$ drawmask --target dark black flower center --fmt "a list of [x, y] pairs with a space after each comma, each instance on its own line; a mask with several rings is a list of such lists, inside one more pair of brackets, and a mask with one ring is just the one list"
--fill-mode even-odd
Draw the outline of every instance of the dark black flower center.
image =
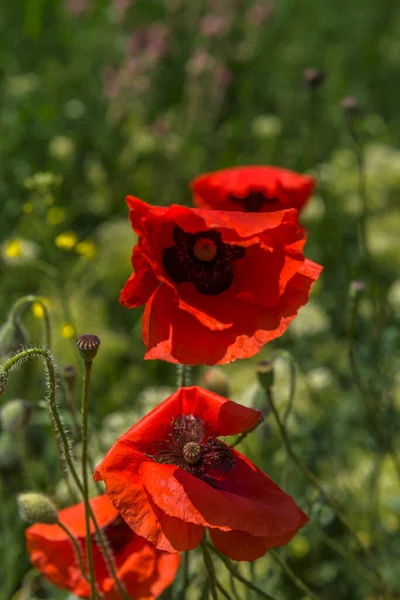
[[[133, 531], [121, 517], [117, 516], [110, 524], [102, 528], [102, 532], [104, 535], [113, 554], [114, 555], [121, 553], [124, 549], [132, 540], [134, 536]], [[97, 535], [95, 534], [94, 539], [97, 543]]]
[[176, 283], [191, 282], [201, 294], [210, 295], [217, 295], [228, 290], [234, 281], [234, 273], [232, 262], [241, 258], [246, 254], [243, 247], [224, 243], [219, 232], [215, 230], [204, 231], [193, 234], [186, 232], [176, 225], [173, 232], [174, 246], [163, 250], [162, 259], [163, 265], [169, 277]]
[[230, 472], [235, 466], [235, 457], [230, 447], [220, 440], [207, 434], [206, 429], [202, 420], [192, 415], [183, 415], [173, 420], [167, 438], [157, 446], [156, 451], [151, 457], [157, 462], [165, 464], [172, 464], [215, 486], [213, 478], [213, 471]]
[[264, 193], [260, 192], [250, 192], [247, 196], [243, 197], [238, 197], [231, 195], [230, 200], [240, 203], [241, 207], [239, 208], [243, 211], [243, 207], [246, 212], [258, 212], [266, 201], [269, 203], [277, 202], [278, 198], [276, 197], [267, 197]]

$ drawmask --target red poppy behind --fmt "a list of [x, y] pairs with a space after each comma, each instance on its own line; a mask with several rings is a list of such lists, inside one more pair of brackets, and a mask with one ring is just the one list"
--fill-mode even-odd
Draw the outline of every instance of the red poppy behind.
[[295, 173], [286, 169], [268, 166], [247, 166], [229, 168], [201, 175], [194, 179], [190, 185], [193, 192], [193, 202], [198, 207], [204, 209], [252, 212], [268, 212], [292, 208], [301, 210], [313, 192], [315, 183], [312, 177]]
[[124, 306], [131, 308], [146, 304], [143, 320], [143, 339], [147, 348], [146, 359], [159, 359], [182, 364], [221, 364], [253, 356], [265, 344], [283, 333], [301, 306], [307, 302], [312, 283], [319, 277], [322, 267], [303, 257], [305, 235], [297, 220], [297, 212], [293, 209], [271, 213], [253, 214], [195, 209], [174, 205], [170, 207], [151, 207], [135, 197], [127, 197], [131, 222], [139, 238], [131, 259], [134, 271], [121, 292], [120, 301]]
[[[122, 519], [105, 494], [94, 498], [90, 502], [98, 523], [107, 539], [114, 558], [118, 576], [130, 596], [142, 599], [152, 600], [158, 597], [173, 581], [179, 566], [179, 555], [156, 550], [152, 544], [135, 534], [132, 530]], [[72, 544], [68, 536], [59, 525], [35, 524], [26, 530], [27, 549], [32, 563], [38, 571], [56, 586], [68, 590], [79, 597], [90, 598], [90, 587], [80, 571]], [[98, 545], [93, 542], [93, 553], [97, 588], [102, 594], [103, 600], [120, 600], [121, 596], [117, 590], [115, 583], [109, 573]], [[59, 519], [77, 539], [83, 556], [86, 562], [84, 505], [81, 503], [59, 511]]]
[[95, 480], [104, 480], [107, 492], [112, 502], [135, 532], [152, 542], [157, 548], [171, 552], [193, 549], [202, 541], [205, 527], [209, 528], [212, 541], [219, 550], [235, 560], [253, 560], [264, 555], [271, 548], [288, 543], [298, 530], [307, 523], [308, 518], [297, 506], [291, 497], [284, 492], [267, 476], [242, 455], [225, 444], [217, 437], [237, 434], [252, 428], [260, 419], [260, 412], [243, 406], [197, 387], [179, 389], [124, 434], [111, 449], [96, 470]]

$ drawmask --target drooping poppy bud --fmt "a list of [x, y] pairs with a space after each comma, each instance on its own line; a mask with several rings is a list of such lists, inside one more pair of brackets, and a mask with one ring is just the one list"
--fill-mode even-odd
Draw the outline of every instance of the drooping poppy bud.
[[34, 524], [38, 523], [47, 524], [54, 524], [58, 522], [58, 512], [56, 507], [52, 501], [46, 495], [35, 492], [28, 492], [19, 495], [17, 499], [20, 515], [22, 519], [29, 523]]

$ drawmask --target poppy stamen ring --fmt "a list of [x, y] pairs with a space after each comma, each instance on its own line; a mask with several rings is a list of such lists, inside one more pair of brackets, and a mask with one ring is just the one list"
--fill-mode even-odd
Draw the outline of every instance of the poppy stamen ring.
[[183, 452], [183, 456], [187, 464], [192, 465], [196, 465], [201, 461], [202, 455], [200, 444], [196, 442], [187, 442], [184, 446], [182, 452]]
[[215, 257], [217, 253], [217, 245], [212, 239], [208, 238], [201, 238], [195, 242], [193, 248], [193, 252], [197, 259], [203, 262], [208, 262], [212, 261]]

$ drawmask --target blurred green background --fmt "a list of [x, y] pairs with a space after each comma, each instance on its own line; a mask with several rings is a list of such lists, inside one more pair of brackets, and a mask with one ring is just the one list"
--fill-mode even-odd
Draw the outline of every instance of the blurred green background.
[[[0, 13], [0, 234], [1, 320], [5, 322], [13, 303], [24, 294], [38, 294], [49, 307], [52, 321], [52, 345], [61, 371], [69, 363], [81, 368], [75, 348], [76, 333], [98, 334], [103, 342], [94, 369], [92, 400], [93, 454], [98, 458], [128, 426], [175, 388], [175, 367], [158, 361], [143, 363], [140, 310], [130, 311], [118, 305], [119, 292], [131, 271], [130, 256], [135, 240], [128, 221], [124, 195], [131, 193], [152, 204], [190, 203], [189, 180], [202, 172], [240, 164], [272, 164], [315, 175], [318, 186], [301, 219], [308, 232], [306, 255], [326, 268], [309, 301], [283, 337], [266, 347], [257, 358], [224, 367], [232, 398], [265, 410], [265, 402], [256, 382], [256, 364], [279, 349], [288, 349], [296, 363], [296, 392], [287, 427], [297, 453], [342, 506], [357, 533], [374, 554], [393, 598], [400, 598], [398, 570], [400, 507], [398, 470], [394, 459], [400, 422], [399, 337], [400, 297], [400, 111], [400, 5], [393, 0], [25, 0], [3, 3]], [[364, 574], [370, 567], [338, 520], [288, 458], [270, 414], [263, 426], [243, 442], [240, 449], [277, 481], [311, 515], [311, 521], [279, 555], [324, 599], [376, 600], [382, 597]], [[71, 501], [62, 482], [48, 415], [38, 407], [27, 424], [2, 422], [0, 437], [0, 598], [25, 600], [36, 597], [63, 598], [69, 596], [33, 578], [24, 546], [24, 525], [19, 518], [14, 500], [19, 490], [40, 489], [56, 497], [61, 506]], [[307, 598], [268, 556], [243, 571], [280, 600]], [[42, 369], [29, 363], [14, 374], [2, 402], [17, 398], [36, 403], [45, 396]], [[20, 343], [42, 342], [43, 310], [35, 303], [20, 314], [24, 330], [1, 344], [3, 358]], [[349, 284], [362, 279], [366, 288], [357, 302], [353, 347], [370, 404], [358, 388], [349, 358]], [[275, 399], [284, 412], [290, 385], [290, 370], [285, 357], [276, 361]], [[367, 259], [359, 248], [359, 222], [367, 195]], [[313, 87], [303, 73], [312, 67], [326, 74], [322, 85]], [[340, 101], [350, 95], [360, 108], [346, 113]], [[204, 370], [195, 369], [192, 381], [202, 384]], [[201, 598], [195, 585], [189, 598]], [[238, 588], [242, 598], [251, 598], [250, 593]]]

